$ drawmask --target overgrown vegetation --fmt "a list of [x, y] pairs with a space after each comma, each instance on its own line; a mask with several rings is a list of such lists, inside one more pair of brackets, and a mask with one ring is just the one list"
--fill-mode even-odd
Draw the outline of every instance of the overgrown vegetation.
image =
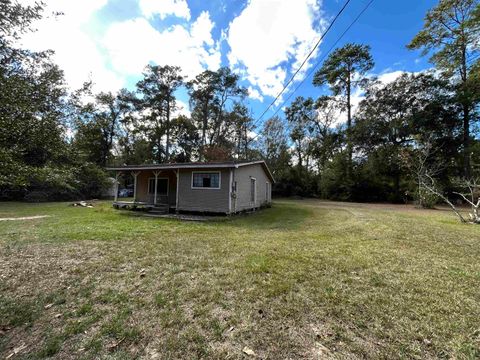
[[480, 271], [480, 242], [477, 227], [460, 225], [448, 210], [420, 210], [405, 206], [349, 204], [308, 200], [275, 202], [273, 207], [253, 215], [200, 223], [138, 217], [135, 213], [114, 211], [108, 203], [97, 203], [93, 209], [72, 207], [65, 203], [28, 204], [0, 203], [0, 218], [44, 214], [52, 217], [34, 220], [0, 222], [0, 356], [4, 358], [23, 345], [16, 358], [152, 358], [242, 358], [245, 346], [261, 358], [365, 358], [447, 358], [472, 359], [480, 357], [480, 335], [478, 331]]
[[[32, 7], [23, 7], [14, 0], [2, 2], [0, 65], [0, 197], [8, 199], [49, 200], [77, 197], [98, 197], [108, 184], [103, 168], [108, 164], [128, 164], [255, 159], [263, 158], [267, 161], [277, 181], [273, 190], [280, 195], [314, 196], [341, 200], [402, 202], [415, 200], [423, 206], [432, 206], [436, 197], [427, 198], [417, 187], [417, 179], [402, 161], [428, 142], [435, 150], [426, 162], [445, 164], [435, 178], [450, 201], [463, 200], [453, 193], [461, 192], [454, 180], [461, 177], [469, 183], [479, 177], [480, 145], [478, 138], [480, 83], [480, 4], [475, 0], [442, 0], [426, 14], [424, 27], [407, 47], [430, 55], [434, 68], [429, 72], [403, 75], [391, 83], [380, 83], [372, 74], [375, 62], [368, 44], [346, 44], [331, 53], [313, 78], [320, 97], [297, 97], [285, 108], [284, 115], [257, 122], [246, 105], [248, 94], [241, 77], [230, 69], [206, 70], [189, 80], [185, 79], [180, 68], [174, 65], [148, 65], [136, 86], [113, 93], [93, 93], [92, 82], [79, 89], [67, 89], [61, 69], [51, 62], [49, 52], [35, 53], [15, 47], [22, 33], [35, 28], [35, 21], [43, 15], [41, 2]], [[179, 92], [188, 95], [190, 115], [180, 114]], [[358, 107], [353, 107], [352, 94], [364, 96]]]

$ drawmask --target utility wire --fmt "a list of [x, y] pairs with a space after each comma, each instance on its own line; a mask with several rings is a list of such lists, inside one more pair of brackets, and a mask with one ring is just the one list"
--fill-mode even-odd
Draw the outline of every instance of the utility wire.
[[474, 55], [467, 60], [466, 63], [467, 65], [471, 65], [476, 62], [476, 61], [480, 59], [480, 54], [476, 54], [478, 55]]
[[315, 45], [304, 60], [300, 66], [291, 77], [287, 83], [283, 87], [283, 88], [269, 105], [260, 116], [254, 123], [255, 126], [263, 117], [267, 112], [275, 103], [283, 93], [291, 82], [293, 81], [295, 77], [302, 68], [306, 63], [320, 44], [321, 42], [333, 26], [334, 24], [343, 12], [351, 0], [347, 0], [341, 9], [337, 14], [324, 32], [319, 39]]
[[[367, 10], [374, 1], [375, 0], [370, 0], [369, 2], [357, 16], [352, 22], [343, 32], [340, 36], [329, 49], [320, 59], [310, 70], [304, 78], [295, 88], [282, 103], [275, 112], [272, 117], [276, 115], [279, 111], [288, 101], [292, 96], [304, 83], [316, 69], [336, 46], [346, 34], [354, 25], [359, 19]], [[255, 140], [260, 134], [257, 134], [251, 141]]]
[[297, 90], [303, 85], [307, 78], [309, 78], [312, 73], [317, 69], [321, 62], [323, 62], [329, 53], [332, 51], [345, 35], [353, 26], [374, 1], [375, 0], [371, 0], [357, 16], [354, 20], [345, 30], [341, 35], [329, 49], [320, 59], [310, 70], [304, 78], [295, 88], [282, 103], [275, 112], [272, 117], [276, 115], [279, 111], [288, 101]]

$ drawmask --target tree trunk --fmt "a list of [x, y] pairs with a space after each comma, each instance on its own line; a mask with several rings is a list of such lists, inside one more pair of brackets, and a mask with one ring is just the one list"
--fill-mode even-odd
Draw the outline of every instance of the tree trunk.
[[299, 168], [303, 167], [303, 163], [302, 152], [299, 146], [298, 148], [298, 162]]
[[244, 150], [244, 156], [245, 160], [249, 160], [247, 159], [248, 147], [248, 128], [246, 124], [244, 126], [244, 145], [245, 143]]
[[199, 161], [202, 161], [204, 157], [203, 156], [203, 152], [205, 148], [206, 144], [206, 131], [208, 123], [208, 103], [203, 106], [203, 112], [202, 117], [203, 115], [202, 124], [202, 131], [201, 148], [199, 152]]
[[434, 194], [439, 197], [446, 203], [450, 206], [452, 210], [457, 216], [462, 223], [466, 223], [465, 219], [462, 215], [456, 208], [454, 204], [440, 191], [436, 189], [435, 185], [432, 180], [432, 185], [429, 185], [424, 182], [422, 182], [423, 187], [428, 191]]
[[[463, 122], [463, 146], [464, 178], [469, 179], [471, 174], [470, 163], [470, 110], [467, 98], [466, 89], [466, 83], [468, 79], [467, 55], [467, 48], [465, 40], [462, 49], [462, 53], [461, 76], [462, 83], [461, 90], [463, 99], [462, 100]], [[465, 36], [462, 30], [462, 39], [465, 39]]]
[[394, 181], [395, 200], [396, 202], [400, 202], [401, 197], [400, 192], [400, 172], [398, 171], [395, 172]]
[[348, 76], [347, 83], [346, 93], [347, 97], [347, 140], [347, 157], [348, 155], [346, 174], [348, 180], [352, 179], [351, 178], [352, 170], [352, 155], [351, 132], [352, 120], [351, 107], [351, 71]]
[[167, 100], [166, 122], [166, 152], [165, 157], [167, 162], [169, 161], [170, 149], [170, 97], [168, 97]]
[[464, 104], [463, 107], [463, 146], [464, 174], [464, 178], [469, 179], [471, 175], [470, 168], [470, 118], [469, 109], [468, 105]]

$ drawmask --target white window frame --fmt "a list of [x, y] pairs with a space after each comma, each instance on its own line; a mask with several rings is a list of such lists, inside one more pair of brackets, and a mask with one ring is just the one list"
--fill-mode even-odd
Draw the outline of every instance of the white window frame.
[[[221, 188], [221, 180], [222, 176], [221, 175], [221, 171], [192, 171], [191, 178], [191, 189], [194, 190], [220, 190]], [[219, 183], [218, 187], [195, 187], [194, 184], [194, 174], [218, 174], [219, 178]]]
[[[251, 204], [256, 205], [257, 203], [257, 179], [254, 177], [250, 177], [250, 185], [249, 183], [250, 189], [250, 195], [249, 193], [250, 202]], [[254, 200], [252, 203], [251, 198], [251, 181], [254, 180], [254, 185], [255, 183], [254, 190]]]
[[[169, 196], [169, 178], [167, 177], [159, 177], [157, 178], [158, 180], [162, 179], [166, 179], [167, 181], [167, 193], [165, 194], [159, 194], [157, 190], [157, 197], [160, 196]], [[148, 178], [148, 195], [153, 195], [156, 193], [154, 192], [150, 193], [150, 180], [155, 180], [155, 177], [152, 177]]]

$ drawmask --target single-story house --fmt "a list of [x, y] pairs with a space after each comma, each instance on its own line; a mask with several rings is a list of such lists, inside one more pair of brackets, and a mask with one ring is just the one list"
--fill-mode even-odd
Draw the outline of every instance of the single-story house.
[[106, 168], [107, 170], [114, 171], [117, 179], [114, 203], [115, 208], [127, 205], [118, 199], [118, 176], [130, 173], [134, 178], [134, 198], [130, 205], [152, 208], [156, 211], [197, 212], [232, 214], [243, 211], [255, 209], [271, 204], [271, 192], [274, 179], [265, 162], [261, 161], [229, 161], [227, 162], [208, 162], [174, 163], [143, 165], [130, 165]]

